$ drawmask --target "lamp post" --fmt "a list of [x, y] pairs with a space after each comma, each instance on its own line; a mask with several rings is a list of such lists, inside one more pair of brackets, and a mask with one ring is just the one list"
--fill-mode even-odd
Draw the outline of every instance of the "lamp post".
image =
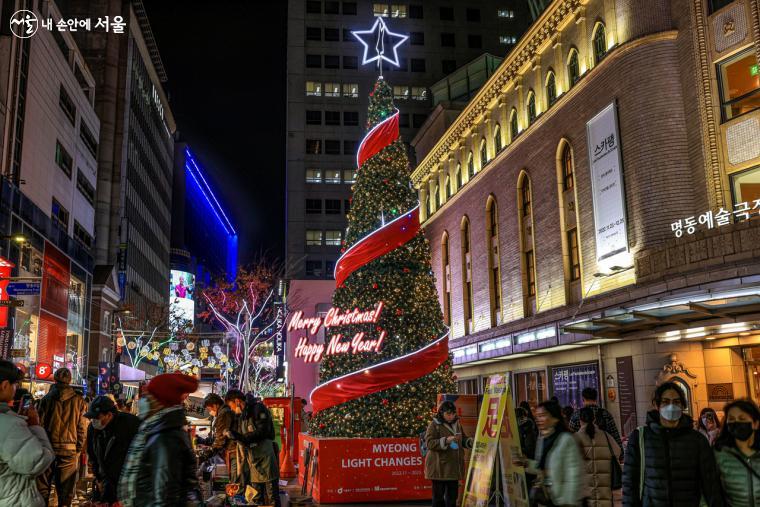
[[117, 395], [121, 390], [119, 384], [118, 389], [114, 387], [120, 381], [119, 371], [121, 360], [121, 346], [117, 344], [116, 329], [116, 316], [120, 314], [128, 315], [132, 311], [128, 309], [120, 309], [112, 312], [111, 317], [111, 351], [112, 349], [111, 361], [109, 364], [109, 377], [108, 381], [109, 385], [109, 391]]

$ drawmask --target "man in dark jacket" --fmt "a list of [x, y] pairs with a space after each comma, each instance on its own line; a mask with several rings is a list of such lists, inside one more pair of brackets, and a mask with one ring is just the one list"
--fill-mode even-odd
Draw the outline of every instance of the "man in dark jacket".
[[39, 403], [39, 414], [42, 427], [46, 430], [56, 456], [54, 463], [48, 471], [37, 479], [38, 488], [44, 500], [48, 503], [53, 485], [56, 489], [59, 507], [68, 507], [72, 504], [77, 477], [79, 458], [85, 444], [87, 420], [83, 417], [87, 407], [83, 397], [75, 392], [71, 386], [72, 374], [68, 368], [60, 368], [54, 374], [55, 383]]
[[87, 453], [96, 481], [93, 499], [99, 502], [111, 504], [117, 502], [117, 487], [129, 447], [140, 425], [140, 420], [136, 416], [119, 411], [111, 399], [105, 396], [98, 396], [91, 402], [89, 409], [85, 415], [91, 422], [88, 432]]
[[[711, 507], [723, 507], [720, 489], [720, 481], [714, 454], [707, 440], [693, 428], [692, 418], [682, 412], [687, 402], [679, 386], [669, 381], [659, 386], [655, 392], [653, 403], [656, 408], [647, 414], [647, 424], [632, 432], [628, 440], [623, 475], [623, 507], [699, 507], [702, 498]], [[641, 476], [642, 458], [644, 477]]]
[[[618, 444], [622, 450], [623, 445], [619, 431], [614, 419], [610, 412], [598, 405], [598, 391], [594, 388], [584, 388], [582, 391], [583, 405], [592, 409], [594, 413], [594, 422], [599, 428], [609, 434]], [[580, 410], [576, 410], [572, 415], [570, 419], [569, 426], [573, 432], [578, 432], [581, 426], [580, 415]]]
[[212, 393], [207, 396], [204, 400], [204, 407], [213, 418], [211, 433], [207, 439], [198, 439], [198, 443], [210, 446], [213, 454], [219, 454], [229, 466], [228, 456], [228, 452], [234, 453], [237, 446], [236, 442], [225, 435], [226, 431], [232, 429], [234, 423], [235, 415], [220, 396]]

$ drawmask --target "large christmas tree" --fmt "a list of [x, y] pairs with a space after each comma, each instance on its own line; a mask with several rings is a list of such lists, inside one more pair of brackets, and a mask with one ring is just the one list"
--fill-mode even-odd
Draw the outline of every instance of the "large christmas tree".
[[[326, 330], [326, 343], [335, 332], [350, 338], [362, 331], [366, 340], [376, 340], [384, 332], [380, 351], [325, 355], [320, 368], [320, 384], [356, 372], [370, 373], [368, 368], [421, 350], [447, 333], [438, 301], [431, 267], [428, 243], [421, 230], [407, 241], [350, 273], [336, 289], [333, 298], [333, 305], [342, 311], [371, 310], [382, 301], [383, 307], [377, 322], [342, 326]], [[437, 394], [455, 391], [450, 358], [432, 372], [416, 379], [324, 409], [315, 414], [311, 425], [312, 433], [321, 436], [350, 437], [400, 437], [417, 435], [426, 426], [435, 407]], [[404, 144], [397, 139], [361, 164], [353, 189], [353, 197], [343, 249], [349, 249], [389, 223], [414, 209], [419, 203], [409, 177], [410, 168]], [[367, 124], [368, 132], [395, 113], [392, 89], [381, 76], [370, 94]]]

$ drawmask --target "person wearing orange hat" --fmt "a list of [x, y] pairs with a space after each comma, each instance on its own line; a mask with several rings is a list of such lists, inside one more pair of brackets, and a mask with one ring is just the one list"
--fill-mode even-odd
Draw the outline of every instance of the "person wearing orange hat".
[[169, 373], [156, 376], [144, 387], [139, 399], [138, 415], [142, 420], [139, 431], [132, 442], [119, 483], [118, 494], [119, 501], [124, 507], [185, 506], [197, 489], [196, 460], [188, 434], [183, 428], [187, 425], [183, 401], [198, 388], [198, 379], [181, 373]]

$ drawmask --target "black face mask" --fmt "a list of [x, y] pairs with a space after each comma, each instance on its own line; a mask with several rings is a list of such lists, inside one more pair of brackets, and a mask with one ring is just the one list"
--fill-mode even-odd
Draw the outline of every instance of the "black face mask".
[[736, 439], [740, 441], [745, 441], [749, 439], [754, 432], [751, 422], [732, 422], [728, 424], [728, 430], [731, 435]]

